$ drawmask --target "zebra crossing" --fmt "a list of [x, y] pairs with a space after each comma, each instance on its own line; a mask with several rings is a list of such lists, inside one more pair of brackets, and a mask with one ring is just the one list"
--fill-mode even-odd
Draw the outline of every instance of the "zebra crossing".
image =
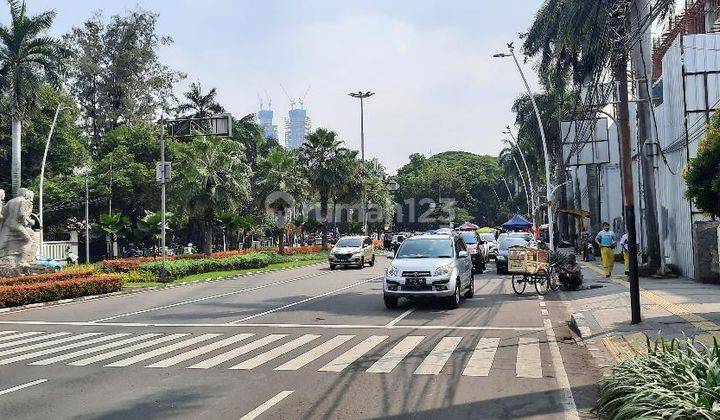
[[255, 369], [268, 368], [277, 371], [315, 370], [319, 372], [340, 373], [350, 370], [374, 374], [387, 374], [397, 370], [401, 365], [414, 375], [440, 375], [448, 365], [457, 366], [458, 357], [462, 364], [462, 377], [488, 377], [497, 369], [509, 371], [509, 366], [498, 366], [496, 356], [502, 352], [503, 363], [508, 365], [508, 359], [515, 359], [515, 378], [539, 379], [543, 377], [543, 366], [541, 358], [541, 340], [533, 336], [522, 336], [506, 339], [491, 337], [457, 336], [431, 337], [423, 335], [410, 335], [392, 338], [387, 335], [365, 335], [342, 334], [327, 336], [316, 334], [241, 333], [237, 334], [207, 333], [117, 333], [87, 332], [83, 333], [34, 331], [28, 332], [0, 331], [0, 366], [23, 362], [30, 366], [46, 366], [63, 364], [76, 367], [91, 366], [118, 368], [137, 366], [148, 368], [224, 369], [251, 371]]

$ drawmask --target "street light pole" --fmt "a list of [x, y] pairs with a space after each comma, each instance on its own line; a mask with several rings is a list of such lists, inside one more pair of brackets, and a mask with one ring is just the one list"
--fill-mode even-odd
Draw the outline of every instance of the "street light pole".
[[89, 172], [86, 172], [85, 177], [85, 230], [86, 241], [85, 242], [86, 260], [86, 264], [90, 264], [90, 233], [89, 210], [89, 186], [88, 184]]
[[42, 253], [42, 248], [44, 241], [44, 176], [50, 142], [53, 134], [60, 111], [71, 107], [63, 107], [61, 103], [59, 103], [56, 109], [46, 142], [44, 150], [41, 168], [39, 186], [39, 217], [40, 227], [39, 252]]
[[550, 167], [549, 156], [545, 132], [538, 107], [533, 94], [519, 62], [514, 52], [514, 47], [512, 43], [508, 43], [508, 47], [510, 54], [503, 53], [499, 54], [495, 54], [495, 57], [512, 57], [517, 67], [530, 98], [540, 130], [543, 147], [543, 152], [545, 160], [545, 172], [546, 190], [547, 210], [549, 239], [550, 243], [549, 246], [550, 250], [554, 250], [554, 224], [553, 222], [551, 192], [552, 190], [550, 178]]
[[[530, 193], [530, 197], [532, 204], [532, 210], [531, 217], [533, 225], [533, 228], [536, 228], [536, 223], [535, 216], [536, 210], [535, 206], [537, 202], [535, 197], [536, 189], [533, 183], [532, 177], [528, 167], [526, 159], [517, 139], [512, 132], [509, 126], [507, 126], [507, 131], [504, 132], [504, 134], [508, 134], [512, 139], [512, 141], [504, 140], [509, 144], [517, 149], [520, 155], [527, 175]], [[517, 171], [520, 171], [519, 167]]]
[[162, 264], [164, 270], [167, 261], [166, 244], [166, 190], [165, 155], [165, 141], [164, 137], [165, 131], [165, 125], [164, 121], [161, 125], [160, 142], [160, 152], [161, 184], [161, 242]]
[[[365, 157], [364, 144], [364, 99], [374, 95], [374, 93], [369, 91], [364, 92], [358, 91], [357, 93], [351, 92], [349, 96], [360, 99], [361, 139], [361, 160], [364, 168]], [[363, 233], [368, 234], [367, 217], [366, 188], [366, 187], [363, 179], [362, 194], [362, 206], [363, 228]]]

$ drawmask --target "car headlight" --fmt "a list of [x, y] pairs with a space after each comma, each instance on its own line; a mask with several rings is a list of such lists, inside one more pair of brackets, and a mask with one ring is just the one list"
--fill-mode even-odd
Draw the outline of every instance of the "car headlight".
[[443, 277], [448, 276], [451, 274], [453, 266], [452, 264], [448, 264], [441, 266], [436, 269], [433, 274], [434, 277]]
[[398, 268], [392, 265], [387, 269], [386, 273], [389, 277], [390, 276], [394, 277], [398, 275]]

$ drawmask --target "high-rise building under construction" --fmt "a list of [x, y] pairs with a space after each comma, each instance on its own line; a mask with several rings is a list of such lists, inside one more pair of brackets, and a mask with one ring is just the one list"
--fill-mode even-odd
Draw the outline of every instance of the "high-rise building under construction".
[[305, 141], [305, 137], [310, 128], [310, 121], [307, 115], [307, 111], [301, 106], [297, 107], [291, 102], [291, 108], [289, 112], [289, 116], [286, 120], [286, 144], [288, 148], [295, 149], [300, 147]]

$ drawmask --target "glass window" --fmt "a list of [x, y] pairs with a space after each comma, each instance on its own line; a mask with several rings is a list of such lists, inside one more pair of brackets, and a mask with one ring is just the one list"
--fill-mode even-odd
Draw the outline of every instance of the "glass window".
[[477, 234], [474, 232], [468, 231], [464, 231], [466, 232], [461, 232], [460, 235], [465, 244], [475, 244], [478, 242], [477, 239]]
[[343, 238], [338, 241], [336, 245], [338, 247], [361, 247], [363, 242], [361, 238]]
[[503, 239], [500, 243], [499, 248], [503, 251], [508, 249], [509, 247], [514, 246], [521, 246], [525, 247], [529, 244], [528, 243], [525, 239], [515, 237], [517, 238], [509, 238]]
[[453, 254], [453, 244], [450, 239], [440, 238], [434, 238], [430, 239], [417, 239], [404, 241], [397, 253], [396, 257], [397, 259], [408, 258], [452, 258]]

